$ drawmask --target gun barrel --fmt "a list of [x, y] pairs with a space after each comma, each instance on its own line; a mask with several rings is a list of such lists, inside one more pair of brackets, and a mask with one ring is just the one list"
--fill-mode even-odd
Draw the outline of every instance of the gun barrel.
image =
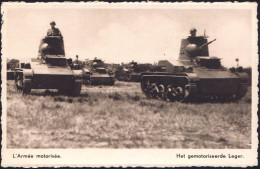
[[207, 46], [211, 43], [217, 40], [215, 39], [202, 45], [201, 46], [202, 48]]

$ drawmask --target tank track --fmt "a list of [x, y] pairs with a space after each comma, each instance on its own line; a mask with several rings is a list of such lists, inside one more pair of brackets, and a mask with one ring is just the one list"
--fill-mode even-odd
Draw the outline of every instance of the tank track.
[[192, 83], [187, 84], [185, 88], [187, 89], [185, 90], [189, 92], [189, 93], [184, 101], [186, 102], [191, 101], [191, 102], [196, 101], [198, 95], [198, 91], [197, 84], [195, 83], [190, 82]]
[[[164, 79], [170, 79], [170, 78], [174, 79], [176, 77], [169, 75], [165, 75], [163, 79], [159, 76], [154, 75], [152, 76], [143, 76], [141, 80], [141, 85], [142, 91], [146, 96], [149, 99], [156, 99], [169, 101], [174, 102], [227, 102], [236, 101], [244, 97], [247, 91], [247, 83], [241, 83], [239, 89], [237, 93], [227, 95], [211, 94], [202, 94], [198, 92], [198, 86], [196, 82], [194, 82], [190, 81], [190, 79], [182, 86], [174, 86], [174, 83], [165, 83]], [[189, 78], [185, 76], [184, 76], [180, 78]], [[153, 81], [152, 80], [152, 79], [157, 79]], [[150, 80], [152, 81], [146, 81], [148, 80], [146, 79]], [[170, 81], [172, 80], [167, 80]]]
[[[155, 75], [151, 76], [143, 76], [141, 80], [141, 87], [142, 91], [147, 98], [150, 99], [156, 99], [174, 102], [187, 102], [191, 101], [196, 100], [197, 94], [197, 85], [198, 84], [189, 82], [188, 77], [183, 75], [182, 76], [178, 75], [167, 75], [163, 76], [159, 75], [158, 76]], [[179, 83], [178, 80], [182, 80]], [[178, 82], [176, 83], [173, 82]]]
[[248, 84], [246, 83], [240, 83], [239, 91], [238, 92], [235, 99], [238, 100], [245, 96], [245, 95], [247, 92]]

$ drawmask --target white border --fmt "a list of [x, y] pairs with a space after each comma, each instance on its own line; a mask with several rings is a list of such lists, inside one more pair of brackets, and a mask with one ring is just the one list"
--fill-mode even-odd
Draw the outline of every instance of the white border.
[[[252, 80], [252, 149], [7, 149], [6, 146], [6, 86], [3, 84], [6, 84], [6, 49], [4, 44], [6, 44], [6, 26], [4, 23], [1, 31], [2, 33], [2, 89], [2, 129], [3, 133], [2, 138], [2, 166], [26, 167], [47, 166], [88, 166], [97, 167], [104, 166], [108, 167], [113, 166], [132, 166], [161, 167], [184, 166], [227, 166], [240, 167], [253, 166], [257, 165], [257, 153], [258, 139], [257, 127], [258, 118], [257, 116], [258, 90], [257, 86], [258, 82], [258, 73], [257, 69], [258, 61], [258, 56], [257, 52], [258, 48], [257, 43], [257, 4], [248, 2], [242, 3], [159, 3], [84, 3], [35, 3], [31, 4], [21, 3], [3, 3], [2, 6], [3, 21], [7, 20], [8, 9], [21, 7], [28, 8], [43, 8], [43, 4], [45, 8], [111, 8], [130, 9], [134, 8], [151, 9], [151, 8], [176, 9], [248, 9], [252, 10], [252, 72], [253, 77]], [[187, 154], [226, 154], [243, 154], [245, 158], [239, 159], [195, 159], [191, 160], [176, 158], [176, 154]], [[12, 157], [13, 153], [34, 154], [60, 154], [63, 159], [15, 159]]]

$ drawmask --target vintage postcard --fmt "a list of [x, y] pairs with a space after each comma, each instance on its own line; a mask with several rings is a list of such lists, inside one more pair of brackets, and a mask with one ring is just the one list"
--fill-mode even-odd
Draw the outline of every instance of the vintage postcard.
[[258, 165], [257, 154], [258, 143], [257, 122], [258, 86], [257, 3], [111, 3], [12, 3], [6, 2], [1, 5], [2, 17], [1, 39], [2, 47], [1, 55], [2, 59], [2, 93], [1, 97], [2, 111], [2, 166], [23, 167], [63, 166], [80, 167], [86, 166], [91, 167], [136, 167], [219, 166], [245, 167]]

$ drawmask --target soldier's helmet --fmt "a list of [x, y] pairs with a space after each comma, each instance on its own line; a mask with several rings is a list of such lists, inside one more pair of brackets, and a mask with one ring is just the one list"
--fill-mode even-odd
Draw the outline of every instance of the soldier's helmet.
[[196, 36], [196, 30], [197, 32], [196, 28], [191, 28], [190, 31], [191, 36]]
[[50, 24], [50, 25], [54, 25], [55, 26], [56, 25], [55, 21], [51, 21]]

